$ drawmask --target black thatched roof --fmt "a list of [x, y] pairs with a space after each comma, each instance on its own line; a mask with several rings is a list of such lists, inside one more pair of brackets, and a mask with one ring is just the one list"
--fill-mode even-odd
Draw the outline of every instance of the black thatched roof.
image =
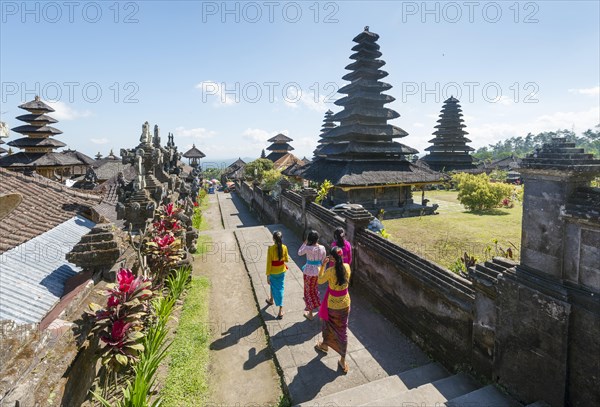
[[24, 137], [8, 142], [8, 145], [15, 147], [21, 148], [28, 147], [38, 147], [57, 148], [66, 146], [66, 144], [52, 138], [42, 138]]
[[278, 143], [273, 143], [271, 146], [267, 147], [267, 150], [272, 151], [291, 151], [295, 149], [292, 146], [287, 143], [283, 142], [276, 142]]
[[241, 167], [246, 165], [246, 164], [241, 158], [237, 158], [239, 159], [237, 160], [228, 166], [226, 170], [228, 169], [232, 169], [235, 170]]
[[419, 166], [402, 159], [398, 159], [386, 161], [336, 161], [319, 159], [312, 162], [303, 173], [302, 177], [318, 182], [322, 182], [327, 179], [338, 187], [367, 186], [378, 186], [404, 184], [433, 183], [440, 182], [445, 178], [442, 174]]
[[25, 125], [16, 127], [11, 130], [21, 134], [29, 134], [52, 135], [56, 135], [61, 134], [63, 132], [51, 126], [41, 126]]
[[45, 167], [79, 165], [90, 165], [88, 164], [94, 160], [81, 153], [75, 152], [60, 152], [38, 153], [19, 152], [14, 154], [1, 157], [0, 160], [0, 167], [12, 167], [21, 168], [37, 166], [41, 167]]
[[202, 158], [206, 157], [204, 153], [203, 153], [194, 146], [196, 145], [193, 145], [191, 149], [184, 153], [182, 156], [186, 158]]
[[19, 108], [32, 112], [36, 112], [45, 113], [54, 112], [55, 110], [40, 100], [39, 96], [35, 96], [35, 98], [33, 101], [27, 102], [19, 106]]
[[21, 115], [16, 117], [18, 120], [29, 123], [46, 123], [50, 124], [59, 122], [57, 120], [47, 115], [43, 114], [24, 114], [26, 115]]
[[469, 153], [475, 149], [465, 144], [472, 141], [465, 137], [466, 134], [462, 111], [459, 100], [451, 96], [451, 97], [445, 100], [439, 118], [438, 125], [434, 126], [437, 130], [433, 133], [436, 137], [428, 141], [433, 144], [425, 149], [429, 154], [422, 158], [422, 161], [428, 164], [430, 168], [441, 171], [466, 170], [476, 169], [476, 165], [473, 162], [473, 158]]
[[285, 136], [285, 135], [280, 133], [266, 141], [273, 143], [276, 143], [281, 142], [285, 143], [293, 141], [294, 140], [289, 137]]
[[85, 154], [75, 150], [69, 150], [71, 149], [60, 152], [60, 153], [71, 158], [74, 162], [78, 160], [79, 164], [92, 165], [95, 161], [94, 159], [90, 157]]
[[5, 148], [0, 147], [0, 154], [8, 153], [7, 152], [7, 150], [3, 149]]
[[374, 155], [375, 158], [386, 158], [381, 155], [390, 156], [398, 156], [418, 153], [418, 151], [412, 148], [397, 142], [384, 143], [380, 142], [376, 142], [350, 141], [351, 142], [324, 144], [320, 151], [320, 154], [327, 156], [343, 155], [348, 157], [353, 156], [359, 159]]
[[375, 186], [439, 182], [443, 176], [428, 169], [416, 166], [406, 161], [405, 156], [418, 153], [419, 151], [392, 140], [409, 135], [404, 130], [387, 122], [400, 116], [396, 111], [383, 106], [395, 100], [392, 96], [381, 93], [392, 88], [390, 84], [378, 81], [389, 74], [379, 69], [385, 65], [385, 61], [377, 59], [383, 55], [377, 42], [379, 36], [367, 28], [353, 39], [357, 44], [351, 49], [356, 52], [349, 58], [355, 61], [345, 67], [351, 72], [342, 78], [352, 82], [341, 88], [338, 93], [347, 95], [334, 103], [345, 108], [330, 118], [341, 123], [338, 127], [329, 126], [322, 130], [320, 144], [315, 151], [315, 159], [303, 171], [303, 177], [319, 182], [329, 179], [335, 186]]
[[288, 153], [286, 152], [272, 152], [269, 154], [264, 158], [271, 160], [272, 162], [276, 162], [277, 161]]

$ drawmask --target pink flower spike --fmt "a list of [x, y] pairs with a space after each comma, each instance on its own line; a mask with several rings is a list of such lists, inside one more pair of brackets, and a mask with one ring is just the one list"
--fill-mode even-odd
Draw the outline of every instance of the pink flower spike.
[[130, 270], [121, 268], [118, 273], [117, 276], [117, 281], [119, 285], [119, 291], [124, 292], [129, 292], [131, 284], [135, 279], [136, 277], [135, 276]]

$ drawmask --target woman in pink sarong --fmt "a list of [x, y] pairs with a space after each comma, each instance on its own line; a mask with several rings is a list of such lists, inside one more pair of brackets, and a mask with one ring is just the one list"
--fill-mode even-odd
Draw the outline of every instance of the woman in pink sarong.
[[315, 345], [316, 351], [327, 353], [330, 347], [340, 354], [341, 357], [338, 363], [343, 373], [347, 373], [349, 368], [346, 362], [346, 357], [348, 341], [347, 328], [348, 330], [348, 321], [351, 303], [348, 288], [351, 272], [350, 266], [343, 261], [343, 254], [342, 249], [338, 247], [331, 248], [331, 257], [334, 261], [334, 266], [324, 270], [329, 260], [327, 257], [323, 262], [318, 277], [318, 284], [328, 283], [328, 287], [319, 311], [319, 316], [322, 321], [322, 330], [323, 340]]
[[311, 230], [307, 235], [307, 239], [298, 250], [298, 255], [306, 255], [307, 261], [302, 268], [304, 279], [304, 294], [305, 308], [304, 317], [310, 320], [314, 318], [314, 310], [319, 308], [320, 302], [318, 288], [318, 278], [319, 270], [323, 260], [326, 256], [326, 251], [324, 247], [318, 243], [319, 235], [315, 230]]
[[[349, 265], [353, 264], [352, 263], [352, 248], [350, 242], [345, 239], [345, 230], [341, 227], [337, 227], [334, 232], [334, 238], [335, 240], [331, 243], [331, 247], [338, 247], [342, 249], [342, 254], [343, 262]], [[333, 267], [333, 262], [329, 262], [329, 267]]]

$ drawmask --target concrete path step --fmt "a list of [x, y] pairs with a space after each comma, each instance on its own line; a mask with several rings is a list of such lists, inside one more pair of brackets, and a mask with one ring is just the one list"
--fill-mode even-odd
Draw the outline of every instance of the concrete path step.
[[387, 398], [398, 395], [411, 389], [446, 377], [450, 374], [440, 365], [436, 363], [431, 363], [401, 373], [396, 375], [390, 376], [355, 387], [299, 404], [295, 407], [313, 407], [329, 405], [341, 407], [344, 406], [358, 406], [383, 397]]
[[493, 385], [489, 385], [453, 399], [447, 402], [445, 406], [452, 407], [521, 407], [522, 405], [504, 394]]
[[461, 373], [430, 383], [421, 386], [392, 397], [382, 398], [374, 400], [369, 403], [362, 405], [371, 407], [392, 406], [412, 405], [425, 406], [438, 406], [442, 405], [447, 401], [476, 390], [478, 387], [477, 383], [469, 376], [463, 373]]

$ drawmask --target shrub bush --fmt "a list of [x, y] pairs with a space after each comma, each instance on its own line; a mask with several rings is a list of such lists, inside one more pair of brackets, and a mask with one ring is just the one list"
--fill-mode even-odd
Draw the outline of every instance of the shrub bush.
[[511, 197], [513, 190], [513, 186], [502, 183], [492, 183], [486, 174], [475, 175], [464, 173], [453, 174], [453, 180], [457, 185], [459, 202], [471, 211], [487, 210], [501, 206], [503, 199]]

